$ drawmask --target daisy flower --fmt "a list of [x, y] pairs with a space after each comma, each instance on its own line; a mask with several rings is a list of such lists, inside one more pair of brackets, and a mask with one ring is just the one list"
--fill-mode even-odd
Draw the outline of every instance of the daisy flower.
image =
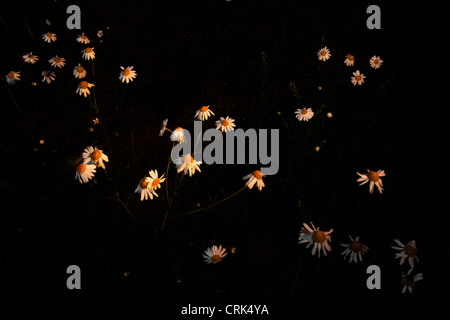
[[365, 74], [360, 74], [360, 71], [358, 70], [355, 71], [357, 72], [353, 72], [354, 77], [351, 77], [351, 81], [353, 85], [357, 85], [355, 84], [362, 85], [364, 83], [364, 79], [367, 78], [363, 75]]
[[146, 200], [150, 199], [153, 200], [153, 195], [157, 196], [157, 195], [151, 187], [151, 180], [149, 177], [145, 177], [141, 179], [140, 180], [136, 189], [135, 188], [135, 193], [139, 193], [141, 197], [141, 201]]
[[95, 53], [93, 49], [95, 48], [93, 47], [87, 47], [86, 49], [82, 50], [82, 58], [84, 58], [86, 60], [90, 60], [90, 59], [94, 60], [95, 58]]
[[84, 31], [81, 35], [79, 35], [77, 39], [76, 38], [77, 42], [85, 44], [89, 44], [90, 42], [89, 38], [88, 37], [84, 35]]
[[220, 120], [218, 120], [214, 123], [216, 123], [216, 129], [219, 130], [219, 129], [223, 132], [229, 130], [234, 130], [234, 128], [236, 125], [234, 123], [235, 120], [227, 116], [226, 118], [220, 117]]
[[[155, 192], [157, 190], [155, 189], [161, 188], [161, 183], [165, 181], [164, 174], [160, 177], [158, 177], [158, 173], [157, 170], [151, 170], [150, 172], [149, 170], [150, 178], [149, 180], [150, 186]], [[155, 194], [156, 196], [156, 193]]]
[[184, 132], [183, 128], [179, 127], [177, 127], [172, 133], [170, 137], [171, 141], [175, 141], [180, 142], [180, 143], [184, 141]]
[[321, 49], [317, 52], [318, 58], [320, 60], [325, 61], [329, 59], [331, 56], [330, 51], [325, 45], [325, 47]]
[[311, 108], [305, 109], [307, 108], [302, 108], [304, 109], [298, 109], [294, 112], [297, 114], [296, 117], [299, 121], [309, 121], [314, 115], [314, 113]]
[[311, 232], [304, 226], [302, 226], [299, 235], [298, 240], [300, 245], [302, 243], [307, 243], [311, 242]]
[[85, 164], [94, 164], [98, 167], [103, 167], [101, 168], [105, 169], [105, 166], [104, 161], [108, 162], [109, 160], [108, 156], [107, 155], [103, 153], [103, 151], [98, 149], [97, 147], [93, 148], [92, 146], [88, 146], [88, 147], [84, 149], [84, 153], [82, 155]]
[[127, 84], [129, 81], [133, 81], [133, 78], [135, 78], [137, 74], [136, 73], [133, 69], [135, 67], [131, 66], [128, 66], [126, 69], [121, 66], [122, 71], [121, 72], [119, 78], [122, 82], [122, 84], [125, 80]]
[[379, 56], [375, 56], [374, 54], [374, 56], [370, 58], [369, 62], [371, 67], [375, 69], [376, 69], [380, 68], [382, 63], [383, 63], [383, 59], [382, 61]]
[[83, 95], [86, 97], [88, 96], [86, 95], [90, 95], [90, 90], [88, 89], [94, 86], [94, 84], [91, 84], [86, 81], [81, 81], [78, 86], [76, 93], [79, 93], [80, 96]]
[[93, 177], [95, 172], [96, 172], [96, 166], [92, 164], [88, 164], [82, 163], [76, 167], [76, 172], [75, 179], [79, 180], [80, 183], [87, 183]]
[[23, 54], [23, 58], [25, 62], [33, 64], [40, 59], [37, 58], [39, 57], [37, 56], [32, 54], [32, 52], [29, 53], [24, 55]]
[[189, 154], [186, 155], [180, 158], [175, 159], [173, 162], [176, 164], [177, 168], [177, 172], [179, 172], [183, 171], [185, 175], [189, 172], [189, 176], [192, 176], [195, 172], [197, 169], [200, 173], [201, 171], [198, 165], [202, 164], [202, 161], [197, 161]]
[[52, 58], [48, 61], [51, 65], [53, 67], [57, 67], [62, 68], [65, 64], [65, 58], [58, 57], [57, 54], [56, 56]]
[[215, 264], [221, 261], [221, 259], [225, 257], [227, 255], [226, 251], [227, 250], [220, 245], [219, 247], [218, 247], [214, 245], [213, 246], [204, 251], [203, 257], [205, 262], [209, 264]]
[[48, 85], [52, 81], [54, 81], [56, 76], [54, 72], [50, 71], [43, 71], [42, 74], [43, 78], [42, 82], [46, 81]]
[[368, 251], [368, 247], [364, 245], [359, 242], [359, 237], [356, 237], [355, 241], [349, 234], [350, 241], [352, 242], [345, 244], [341, 244], [342, 246], [346, 248], [341, 254], [344, 255], [344, 259], [346, 258], [349, 253], [350, 257], [349, 262], [351, 263], [353, 260], [356, 264], [358, 261], [358, 257], [360, 262], [362, 261], [362, 254], [364, 254]]
[[76, 65], [73, 71], [73, 75], [75, 76], [75, 78], [83, 79], [82, 78], [86, 77], [87, 71], [82, 67], [80, 63], [79, 63], [77, 67]]
[[327, 251], [331, 251], [331, 247], [328, 243], [329, 240], [331, 243], [331, 236], [328, 234], [332, 233], [333, 229], [330, 229], [328, 232], [320, 231], [318, 227], [317, 230], [311, 222], [313, 228], [311, 228], [305, 223], [303, 223], [304, 227], [307, 229], [310, 234], [310, 239], [307, 248], [311, 245], [313, 244], [312, 255], [316, 254], [316, 250], [318, 252], [318, 256], [320, 259], [320, 253], [321, 249], [322, 251], [325, 256], [327, 255]]
[[412, 269], [414, 266], [414, 261], [420, 262], [419, 261], [419, 259], [416, 254], [417, 250], [415, 240], [412, 240], [405, 245], [397, 239], [394, 239], [394, 240], [398, 246], [391, 246], [392, 248], [401, 251], [398, 253], [396, 253], [395, 258], [400, 258], [400, 265], [402, 265], [407, 258], [409, 263]]
[[209, 106], [202, 106], [196, 113], [194, 117], [198, 117], [199, 120], [203, 121], [209, 119], [207, 118], [211, 116], [212, 115], [210, 114], [215, 115], [209, 108]]
[[403, 272], [402, 275], [401, 281], [403, 285], [402, 292], [403, 293], [405, 293], [407, 289], [411, 295], [412, 291], [415, 282], [416, 282], [423, 279], [423, 274], [421, 273], [419, 273], [413, 276], [414, 277], [409, 276], [412, 269], [405, 275]]
[[102, 30], [98, 30], [97, 35], [98, 38], [101, 38], [103, 35], [104, 34]]
[[159, 133], [159, 136], [162, 136], [166, 130], [167, 122], [168, 124], [168, 119], [165, 119], [162, 123]]
[[42, 38], [43, 40], [49, 43], [51, 43], [51, 41], [55, 41], [57, 40], [56, 35], [56, 34], [48, 32], [44, 34], [43, 33]]
[[256, 170], [251, 173], [247, 175], [242, 178], [243, 180], [247, 180], [246, 185], [249, 189], [252, 189], [256, 182], [256, 184], [258, 188], [260, 192], [264, 186], [265, 188], [265, 185], [262, 179], [262, 178], [266, 176], [262, 174], [261, 171], [257, 170]]
[[20, 81], [20, 71], [10, 71], [5, 77], [7, 83], [11, 85], [15, 83], [16, 81]]
[[369, 186], [369, 191], [372, 195], [374, 184], [378, 189], [380, 193], [381, 194], [383, 190], [383, 184], [381, 179], [379, 178], [385, 176], [385, 174], [384, 170], [378, 170], [377, 172], [367, 169], [368, 173], [366, 174], [361, 174], [357, 172], [357, 174], [361, 177], [357, 179], [357, 182], [362, 182], [359, 184], [360, 186], [370, 181]]
[[348, 66], [353, 66], [354, 64], [354, 56], [350, 54], [349, 53], [346, 57], [346, 59], [344, 61], [345, 65]]

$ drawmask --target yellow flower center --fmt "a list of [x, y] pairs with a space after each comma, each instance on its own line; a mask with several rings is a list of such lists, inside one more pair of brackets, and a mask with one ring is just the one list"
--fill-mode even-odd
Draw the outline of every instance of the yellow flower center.
[[44, 77], [49, 77], [50, 73], [47, 71], [44, 72]]
[[160, 182], [160, 180], [161, 179], [157, 178], [152, 182], [152, 187], [156, 187]]
[[417, 249], [410, 245], [406, 245], [404, 249], [405, 253], [410, 257], [414, 257], [416, 254]]
[[80, 66], [77, 67], [77, 72], [80, 73], [82, 73], [84, 70], [84, 68]]
[[210, 108], [207, 106], [202, 106], [200, 109], [201, 112], [205, 112]]
[[144, 178], [140, 179], [139, 184], [139, 186], [143, 189], [147, 188], [148, 184], [148, 182], [144, 180], [146, 180], [145, 176]]
[[194, 161], [194, 159], [191, 155], [187, 154], [184, 158], [184, 162], [187, 163], [193, 163]]
[[7, 77], [11, 79], [14, 78], [14, 74], [15, 73], [11, 72], [9, 73], [8, 73]]
[[358, 75], [355, 77], [356, 81], [360, 81], [362, 78], [362, 76], [360, 75]]
[[368, 177], [371, 181], [376, 182], [379, 180], [379, 176], [377, 172], [371, 171], [368, 175]]
[[87, 38], [84, 34], [80, 36], [82, 37], [80, 38], [84, 39], [88, 39]]
[[82, 163], [78, 165], [76, 169], [76, 171], [80, 174], [81, 174], [86, 171], [86, 165], [83, 163]]
[[379, 62], [378, 58], [377, 60], [376, 58], [373, 62], [374, 64], [378, 64]]
[[303, 109], [301, 112], [302, 115], [305, 115], [309, 112], [305, 109]]
[[325, 232], [318, 230], [316, 232], [315, 230], [312, 236], [312, 239], [316, 242], [322, 243], [326, 241], [326, 236]]
[[59, 63], [63, 60], [59, 57], [55, 57], [54, 60], [55, 63]]
[[263, 177], [262, 173], [258, 170], [256, 170], [252, 172], [252, 174], [256, 179], [261, 180]]
[[214, 262], [218, 262], [220, 260], [220, 256], [216, 254], [217, 255], [213, 255], [211, 258], [212, 261]]
[[326, 56], [327, 55], [327, 51], [325, 50], [324, 49], [321, 53], [322, 56]]
[[362, 251], [363, 247], [361, 243], [358, 241], [354, 241], [350, 244], [349, 248], [350, 246], [351, 251], [355, 252], [359, 252]]
[[128, 76], [130, 74], [130, 70], [129, 69], [125, 69], [123, 72], [124, 77], [125, 76]]
[[347, 59], [351, 61], [355, 60], [354, 59], [354, 56], [352, 55], [348, 55]]
[[91, 53], [92, 52], [92, 48], [88, 47], [85, 49], [85, 53]]
[[95, 159], [95, 161], [100, 159], [102, 155], [102, 152], [100, 150], [97, 150], [93, 151], [90, 155], [90, 156], [94, 161]]
[[88, 86], [89, 85], [87, 81], [82, 81], [81, 83], [80, 81], [79, 87], [82, 89], [86, 89]]
[[221, 125], [226, 127], [229, 126], [229, 121], [226, 120], [222, 120], [221, 124], [223, 124]]
[[47, 33], [47, 37], [49, 38], [53, 37], [53, 34], [51, 33]]

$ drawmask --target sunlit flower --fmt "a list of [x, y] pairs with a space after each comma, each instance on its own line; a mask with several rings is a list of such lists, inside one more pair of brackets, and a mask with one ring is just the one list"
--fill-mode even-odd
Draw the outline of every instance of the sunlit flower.
[[185, 175], [189, 172], [189, 176], [192, 176], [195, 172], [197, 169], [200, 173], [201, 171], [198, 165], [202, 164], [202, 161], [196, 161], [190, 154], [186, 154], [185, 156], [173, 160], [177, 168], [177, 172], [179, 172], [183, 171]]
[[103, 35], [104, 34], [102, 30], [98, 30], [97, 35], [98, 38], [101, 38]]
[[39, 57], [37, 56], [32, 54], [32, 52], [29, 53], [24, 55], [23, 54], [23, 58], [25, 62], [33, 64], [40, 59], [37, 58]]
[[105, 165], [104, 162], [108, 162], [109, 160], [108, 155], [104, 154], [102, 150], [100, 150], [96, 147], [88, 146], [88, 147], [84, 149], [84, 153], [82, 155], [85, 164], [94, 164], [98, 167], [103, 167], [101, 168], [105, 169]]
[[359, 237], [356, 237], [355, 241], [349, 234], [350, 241], [352, 242], [345, 244], [341, 244], [342, 246], [346, 248], [341, 254], [345, 255], [344, 256], [344, 260], [346, 258], [349, 253], [350, 257], [349, 262], [351, 263], [353, 260], [356, 264], [358, 261], [358, 257], [360, 262], [362, 261], [362, 254], [364, 254], [368, 251], [368, 247], [364, 245], [359, 241]]
[[7, 83], [11, 85], [15, 83], [16, 81], [20, 81], [20, 71], [10, 71], [5, 77]]
[[360, 74], [360, 71], [358, 70], [355, 71], [357, 72], [353, 72], [354, 77], [351, 77], [351, 81], [353, 85], [357, 85], [355, 84], [362, 85], [364, 83], [364, 79], [367, 78], [363, 75], [365, 74]]
[[125, 80], [127, 84], [129, 81], [133, 81], [133, 78], [135, 78], [137, 74], [136, 73], [133, 69], [135, 67], [131, 66], [128, 66], [126, 69], [121, 66], [122, 71], [121, 72], [119, 78], [122, 82], [122, 84]]
[[79, 35], [77, 39], [76, 38], [77, 42], [79, 42], [85, 44], [89, 44], [90, 42], [89, 38], [88, 37], [84, 35], [84, 31], [81, 35]]
[[177, 127], [172, 133], [170, 137], [171, 141], [182, 142], [184, 141], [184, 132], [183, 128], [179, 127]]
[[89, 96], [90, 94], [90, 90], [88, 89], [94, 86], [94, 84], [91, 84], [84, 80], [80, 82], [76, 91], [76, 93], [79, 93], [79, 95], [84, 95], [86, 98], [88, 94]]
[[410, 274], [412, 270], [411, 268], [408, 273], [405, 275], [403, 272], [402, 275], [401, 281], [403, 285], [402, 292], [403, 293], [405, 293], [407, 289], [411, 295], [413, 289], [414, 283], [418, 281], [423, 279], [423, 274], [421, 273], [419, 273], [411, 277]]
[[304, 243], [308, 243], [312, 241], [311, 237], [312, 233], [304, 226], [302, 226], [299, 235], [298, 239], [299, 243], [299, 244]]
[[374, 56], [370, 58], [369, 62], [371, 67], [375, 69], [376, 69], [380, 68], [382, 63], [383, 63], [383, 59], [382, 61], [379, 56], [375, 56], [374, 54]]
[[382, 181], [380, 177], [384, 177], [386, 175], [385, 174], [384, 170], [378, 170], [377, 172], [367, 169], [368, 173], [366, 174], [361, 174], [357, 172], [357, 174], [361, 177], [357, 179], [357, 182], [362, 182], [359, 184], [360, 186], [370, 181], [369, 186], [369, 191], [372, 195], [374, 186], [375, 185], [378, 189], [381, 194], [383, 190], [383, 185]]
[[75, 179], [79, 180], [80, 183], [87, 183], [93, 177], [95, 172], [96, 172], [96, 166], [93, 164], [88, 164], [82, 163], [77, 166], [76, 171]]
[[215, 122], [216, 126], [216, 129], [219, 130], [219, 128], [222, 132], [226, 132], [228, 130], [234, 130], [234, 128], [236, 125], [234, 123], [235, 120], [227, 116], [226, 118], [220, 117], [220, 120], [218, 120]]
[[354, 64], [354, 56], [350, 54], [349, 53], [346, 57], [346, 60], [345, 58], [344, 62], [346, 65], [347, 66], [353, 66]]
[[49, 43], [51, 43], [51, 41], [56, 41], [57, 39], [56, 34], [48, 32], [44, 34], [43, 33], [42, 38], [43, 40]]
[[52, 58], [48, 61], [51, 65], [52, 67], [56, 67], [60, 68], [64, 67], [65, 63], [65, 58], [58, 57], [57, 54], [56, 56]]
[[330, 112], [328, 112], [327, 115], [328, 118], [332, 118], [333, 116], [334, 115]]
[[317, 52], [318, 58], [320, 60], [325, 61], [329, 59], [331, 56], [330, 51], [325, 45], [325, 47], [321, 49]]
[[150, 199], [153, 200], [153, 195], [157, 196], [157, 195], [151, 187], [151, 181], [150, 177], [145, 177], [141, 179], [140, 180], [135, 190], [135, 193], [139, 193], [141, 197], [141, 201]]
[[93, 47], [88, 47], [83, 50], [82, 51], [82, 58], [84, 58], [86, 60], [90, 60], [90, 59], [94, 60], [95, 58], [95, 53], [93, 49], [95, 48]]
[[207, 118], [211, 116], [212, 115], [210, 114], [215, 115], [209, 108], [209, 106], [202, 106], [196, 113], [194, 117], [198, 117], [199, 120], [203, 121], [209, 119]]
[[42, 82], [46, 81], [48, 85], [52, 81], [54, 81], [56, 76], [54, 72], [50, 71], [43, 71], [42, 74], [43, 78]]
[[262, 178], [266, 176], [262, 174], [261, 171], [257, 170], [256, 170], [251, 173], [247, 175], [242, 178], [243, 180], [247, 180], [246, 185], [249, 189], [252, 189], [256, 182], [256, 184], [258, 188], [260, 192], [264, 186], [265, 188], [265, 185], [262, 179]]
[[[320, 231], [318, 227], [317, 230], [311, 222], [312, 228], [310, 228], [306, 223], [303, 223], [304, 227], [310, 232], [310, 239], [307, 248], [311, 245], [313, 245], [312, 254], [313, 256], [316, 252], [318, 252], [318, 256], [320, 259], [320, 253], [321, 249], [322, 251], [325, 256], [327, 255], [327, 251], [331, 251], [331, 247], [328, 243], [329, 240], [331, 243], [331, 236], [328, 234], [332, 233], [333, 229], [330, 229], [328, 232]], [[303, 240], [307, 240], [306, 238]], [[308, 238], [309, 240], [309, 235]]]
[[402, 265], [405, 261], [407, 258], [411, 268], [415, 267], [414, 266], [414, 261], [420, 262], [419, 261], [419, 259], [416, 254], [417, 252], [416, 244], [415, 240], [410, 240], [412, 241], [408, 242], [406, 246], [401, 242], [400, 243], [399, 239], [394, 239], [394, 240], [398, 246], [391, 246], [392, 248], [400, 251], [401, 252], [395, 254], [395, 258], [400, 258], [400, 265]]
[[166, 130], [167, 122], [168, 124], [168, 119], [165, 119], [162, 123], [159, 133], [159, 136], [162, 136]]
[[314, 113], [311, 108], [305, 109], [307, 108], [301, 108], [303, 109], [298, 109], [295, 111], [296, 115], [296, 118], [300, 121], [309, 121], [314, 115]]
[[226, 251], [227, 250], [220, 245], [219, 247], [218, 247], [214, 245], [213, 246], [204, 251], [203, 257], [205, 262], [209, 264], [215, 264], [221, 261], [221, 259], [225, 257], [227, 255]]
[[150, 172], [149, 170], [150, 177], [149, 181], [148, 179], [151, 188], [155, 191], [155, 195], [158, 188], [161, 188], [161, 183], [165, 181], [164, 174], [160, 177], [159, 178], [157, 170], [151, 170]]
[[87, 71], [82, 67], [80, 63], [75, 67], [73, 71], [73, 75], [75, 76], [75, 78], [83, 79], [82, 78], [86, 77]]

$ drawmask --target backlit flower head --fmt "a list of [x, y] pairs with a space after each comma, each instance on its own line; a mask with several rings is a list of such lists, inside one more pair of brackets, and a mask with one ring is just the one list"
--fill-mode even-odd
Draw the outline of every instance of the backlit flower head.
[[75, 76], [75, 78], [83, 79], [82, 78], [86, 77], [87, 71], [82, 67], [80, 63], [79, 63], [77, 67], [76, 65], [73, 71], [73, 75]]
[[226, 118], [220, 117], [220, 120], [218, 120], [215, 122], [216, 126], [216, 129], [219, 130], [219, 129], [223, 132], [234, 130], [234, 128], [236, 125], [234, 123], [235, 120], [227, 116]]
[[303, 109], [298, 109], [294, 112], [296, 113], [296, 118], [300, 121], [309, 121], [314, 115], [314, 113], [311, 108], [301, 108]]
[[348, 66], [353, 66], [354, 64], [354, 56], [350, 54], [349, 53], [346, 57], [346, 59], [344, 61], [345, 65]]
[[94, 60], [95, 58], [95, 56], [94, 47], [88, 47], [83, 50], [82, 51], [82, 58], [84, 58], [86, 60]]
[[[327, 251], [331, 251], [331, 246], [327, 243], [330, 241], [331, 243], [331, 236], [328, 234], [332, 233], [333, 229], [325, 232], [315, 228], [315, 227], [311, 222], [312, 228], [305, 223], [302, 224], [310, 234], [310, 236], [304, 238], [303, 240], [308, 240], [307, 248], [313, 244], [312, 255], [313, 255], [317, 252], [320, 259], [320, 254], [321, 250], [326, 257]], [[307, 241], [302, 241], [305, 242]]]
[[177, 127], [172, 133], [170, 137], [171, 141], [177, 142], [181, 142], [180, 143], [184, 141], [184, 132], [183, 128], [179, 127]]
[[369, 182], [369, 191], [372, 195], [373, 192], [374, 186], [375, 185], [378, 189], [381, 194], [383, 190], [383, 185], [382, 181], [380, 177], [384, 177], [386, 175], [385, 174], [384, 170], [372, 171], [368, 169], [367, 170], [368, 174], [361, 174], [357, 172], [357, 173], [360, 177], [357, 180], [357, 182], [362, 182], [358, 185], [362, 185], [368, 182]]
[[401, 283], [403, 284], [402, 291], [402, 293], [405, 293], [408, 289], [408, 291], [411, 295], [414, 285], [414, 283], [423, 279], [423, 274], [421, 273], [419, 273], [413, 276], [410, 275], [412, 269], [410, 269], [407, 274], [402, 273]]
[[364, 83], [364, 79], [367, 77], [363, 74], [361, 74], [359, 70], [356, 70], [356, 72], [353, 72], [354, 77], [351, 77], [351, 81], [353, 85], [357, 85], [355, 84], [362, 85]]
[[162, 123], [159, 133], [159, 136], [162, 136], [166, 130], [167, 122], [168, 124], [168, 119], [165, 119]]
[[220, 245], [218, 248], [216, 245], [211, 246], [213, 247], [208, 248], [205, 251], [203, 255], [204, 261], [209, 264], [215, 264], [219, 262], [227, 255], [226, 251], [227, 250]]
[[157, 170], [151, 170], [150, 172], [149, 170], [150, 177], [149, 181], [148, 179], [151, 188], [155, 191], [159, 188], [161, 188], [161, 183], [165, 181], [164, 174], [160, 177], [159, 178]]
[[77, 39], [76, 38], [77, 42], [85, 44], [89, 44], [90, 42], [89, 38], [86, 36], [85, 36], [84, 32], [80, 35], [79, 35]]
[[102, 37], [104, 33], [103, 34], [103, 30], [98, 30], [97, 33], [97, 37], [100, 38]]
[[32, 54], [32, 52], [31, 52], [29, 53], [28, 53], [22, 56], [25, 62], [33, 64], [40, 59], [37, 58], [39, 57], [37, 56]]
[[52, 67], [56, 67], [60, 68], [64, 67], [65, 63], [65, 58], [60, 57], [59, 58], [57, 54], [56, 56], [52, 58], [49, 60], [48, 61], [51, 65]]
[[90, 90], [88, 89], [94, 86], [94, 84], [91, 84], [84, 80], [80, 82], [76, 91], [76, 93], [79, 93], [79, 95], [84, 95], [84, 97], [87, 97], [87, 95], [90, 95]]
[[100, 150], [96, 147], [89, 146], [85, 148], [83, 153], [82, 156], [84, 160], [83, 162], [86, 164], [94, 164], [98, 167], [105, 169], [105, 165], [104, 162], [108, 162], [109, 160], [108, 155], [104, 154], [102, 150]]
[[371, 67], [375, 69], [376, 69], [380, 68], [382, 63], [383, 63], [383, 59], [382, 61], [379, 56], [375, 56], [374, 54], [374, 56], [370, 58], [369, 62]]
[[351, 241], [350, 243], [342, 244], [341, 245], [346, 248], [341, 254], [344, 255], [344, 259], [350, 254], [349, 262], [351, 263], [353, 260], [356, 264], [358, 261], [358, 257], [360, 262], [362, 261], [362, 254], [364, 254], [368, 251], [368, 247], [364, 245], [359, 241], [359, 237], [356, 237], [355, 241], [349, 234], [349, 237]]
[[187, 154], [183, 156], [183, 157], [172, 160], [175, 164], [177, 169], [177, 173], [183, 171], [185, 175], [188, 174], [191, 176], [195, 173], [196, 170], [200, 172], [201, 172], [199, 165], [202, 164], [202, 161], [198, 161], [193, 158], [190, 154]]
[[411, 268], [414, 268], [414, 261], [419, 262], [419, 259], [416, 254], [417, 252], [416, 244], [415, 240], [412, 240], [405, 245], [398, 239], [394, 239], [394, 240], [398, 246], [392, 246], [392, 248], [400, 251], [401, 252], [395, 254], [395, 258], [400, 258], [400, 265], [402, 265], [405, 261], [407, 259]]
[[125, 80], [127, 84], [128, 83], [134, 79], [137, 75], [136, 71], [132, 69], [135, 67], [131, 66], [128, 66], [125, 70], [125, 68], [121, 66], [122, 71], [121, 72], [119, 78], [122, 82], [122, 84]]
[[256, 184], [259, 191], [261, 191], [263, 187], [265, 187], [264, 181], [261, 179], [266, 176], [262, 174], [261, 171], [257, 170], [256, 170], [251, 173], [247, 175], [242, 178], [243, 180], [247, 180], [246, 185], [249, 189], [252, 189], [255, 184]]
[[82, 163], [76, 167], [76, 170], [75, 179], [79, 180], [80, 183], [87, 183], [94, 175], [96, 171], [96, 166], [92, 164], [88, 164]]
[[54, 72], [52, 71], [46, 70], [48, 71], [43, 71], [42, 74], [43, 78], [42, 82], [46, 81], [48, 85], [52, 81], [54, 81], [56, 76]]
[[325, 47], [320, 49], [317, 53], [318, 59], [322, 61], [326, 61], [327, 60], [331, 57], [330, 50], [329, 50], [326, 45]]
[[57, 39], [56, 34], [48, 32], [42, 35], [42, 39], [46, 42], [51, 43], [52, 41], [56, 41]]
[[135, 193], [139, 193], [140, 195], [140, 199], [141, 201], [150, 199], [153, 200], [153, 196], [157, 196], [157, 195], [154, 190], [151, 186], [152, 182], [150, 177], [145, 177], [141, 179], [140, 180], [135, 190]]
[[20, 81], [20, 71], [10, 71], [5, 77], [7, 83], [11, 85], [18, 81]]
[[198, 117], [199, 120], [203, 121], [209, 119], [207, 118], [211, 116], [212, 115], [210, 114], [215, 115], [209, 107], [210, 106], [202, 106], [198, 111], [197, 109], [195, 116], [193, 117]]

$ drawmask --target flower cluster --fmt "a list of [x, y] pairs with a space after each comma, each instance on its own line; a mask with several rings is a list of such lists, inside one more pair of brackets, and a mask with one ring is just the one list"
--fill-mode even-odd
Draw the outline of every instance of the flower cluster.
[[107, 155], [103, 153], [103, 151], [97, 148], [97, 146], [93, 147], [91, 146], [87, 146], [82, 154], [83, 159], [81, 163], [77, 165], [76, 170], [75, 179], [81, 183], [85, 183], [89, 182], [89, 180], [93, 178], [97, 168], [100, 167], [106, 170], [105, 163], [109, 161], [109, 159]]

